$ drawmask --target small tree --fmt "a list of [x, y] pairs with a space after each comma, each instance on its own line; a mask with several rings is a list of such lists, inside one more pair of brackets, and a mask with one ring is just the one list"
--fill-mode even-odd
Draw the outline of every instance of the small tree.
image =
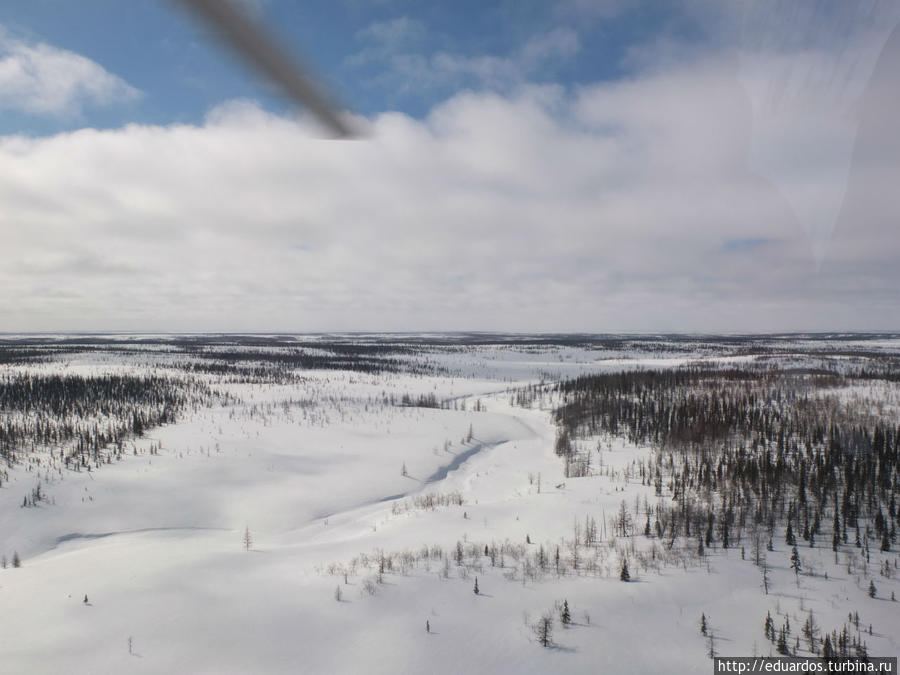
[[548, 648], [553, 645], [552, 633], [553, 625], [553, 620], [552, 616], [549, 612], [544, 614], [536, 624], [534, 624], [533, 629], [539, 643], [542, 647]]
[[428, 620], [426, 620], [426, 632], [429, 633], [430, 633], [430, 621]]
[[796, 546], [796, 539], [793, 532], [792, 524], [791, 524], [790, 519], [787, 524], [785, 536], [785, 541], [787, 545], [792, 546]]
[[342, 589], [340, 585], [337, 585], [334, 592], [334, 597], [337, 602], [341, 602], [343, 600], [342, 593]]
[[630, 575], [627, 563], [627, 559], [623, 559], [622, 567], [620, 573], [620, 580], [624, 582], [629, 582], [631, 578]]
[[705, 615], [705, 613], [701, 613], [700, 631], [702, 635], [707, 635], [707, 623]]
[[21, 567], [21, 561], [17, 552], [18, 551], [14, 551], [14, 552], [12, 560], [12, 564], [14, 568], [18, 568]]
[[819, 632], [819, 628], [814, 618], [813, 612], [810, 610], [808, 617], [802, 629], [802, 632], [809, 645], [809, 651], [814, 654], [818, 654], [817, 647], [817, 641]]
[[571, 622], [571, 617], [567, 599], [565, 599], [561, 611], [560, 616], [560, 620], [563, 627], [567, 627]]
[[786, 632], [784, 627], [778, 632], [778, 638], [776, 648], [778, 653], [782, 655], [788, 655], [789, 651], [787, 641], [787, 637]]
[[877, 593], [877, 590], [874, 584], [874, 581], [870, 580], [870, 582], [868, 590], [868, 594], [870, 598], [875, 598]]
[[792, 550], [791, 559], [791, 567], [795, 572], [795, 576], [798, 576], [801, 569], [801, 562], [799, 554], [795, 545]]
[[480, 591], [478, 583], [478, 579], [476, 576], [473, 590], [475, 595], [479, 595]]
[[249, 531], [249, 527], [247, 526], [243, 535], [242, 540], [243, 545], [246, 551], [248, 551], [252, 548], [253, 540], [251, 534]]

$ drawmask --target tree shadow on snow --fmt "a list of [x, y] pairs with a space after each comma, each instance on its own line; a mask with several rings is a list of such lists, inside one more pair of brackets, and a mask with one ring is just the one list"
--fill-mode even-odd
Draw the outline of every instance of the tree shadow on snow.
[[567, 653], [577, 653], [578, 651], [576, 648], [557, 644], [553, 644], [547, 648], [551, 650]]

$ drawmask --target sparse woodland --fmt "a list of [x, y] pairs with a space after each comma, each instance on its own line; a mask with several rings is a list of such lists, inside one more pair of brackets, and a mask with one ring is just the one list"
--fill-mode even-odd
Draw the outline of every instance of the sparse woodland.
[[[0, 489], [9, 489], [11, 471], [27, 477], [28, 491], [18, 497], [22, 507], [52, 505], [54, 482], [69, 472], [81, 476], [136, 455], [166, 452], [152, 437], [154, 429], [202, 418], [222, 434], [223, 415], [213, 423], [209, 410], [223, 410], [232, 431], [252, 440], [262, 429], [278, 427], [324, 430], [343, 423], [366, 434], [390, 435], [395, 420], [455, 420], [457, 432], [433, 439], [425, 450], [438, 471], [416, 472], [414, 455], [391, 468], [407, 491], [376, 501], [384, 509], [370, 527], [373, 537], [388, 523], [454, 519], [463, 535], [441, 538], [424, 527], [420, 546], [384, 546], [315, 568], [329, 579], [329, 592], [342, 607], [383, 594], [391, 575], [461, 582], [459, 593], [489, 601], [498, 584], [544, 587], [576, 580], [627, 588], [673, 573], [708, 574], [726, 558], [754, 569], [768, 610], [758, 617], [760, 653], [845, 657], [869, 655], [869, 641], [888, 627], [872, 623], [859, 602], [894, 600], [900, 512], [900, 364], [892, 352], [831, 342], [798, 352], [773, 339], [727, 338], [705, 341], [683, 338], [495, 338], [479, 336], [421, 338], [150, 337], [135, 341], [109, 339], [0, 340]], [[551, 495], [561, 497], [580, 484], [579, 499], [571, 503], [576, 515], [548, 526], [515, 516], [516, 536], [494, 527], [464, 483], [440, 483], [470, 457], [504, 442], [479, 439], [500, 405], [506, 418], [523, 410], [541, 414], [556, 430], [540, 449], [555, 469], [514, 468], [519, 485], [497, 502]], [[523, 612], [522, 632], [536, 647], [557, 648], [590, 623], [590, 611], [571, 597]], [[825, 620], [803, 602], [805, 579], [828, 580], [828, 569], [841, 571], [844, 617]], [[726, 357], [732, 361], [698, 360], [666, 368], [605, 368], [602, 358], [623, 359], [638, 348], [645, 355]], [[728, 618], [705, 611], [697, 614], [698, 648], [707, 656], [717, 654], [729, 631]], [[525, 387], [504, 378], [504, 359], [536, 363]], [[452, 380], [482, 377], [492, 383], [483, 394], [455, 394]], [[267, 539], [240, 525], [244, 550], [263, 548]], [[3, 568], [23, 565], [13, 541], [7, 541]], [[68, 368], [74, 358], [90, 365]], [[613, 444], [622, 449], [611, 462]]]
[[655, 449], [654, 460], [637, 468], [640, 480], [668, 498], [669, 505], [656, 512], [652, 528], [660, 538], [692, 537], [727, 547], [751, 543], [758, 548], [760, 536], [785, 538], [790, 542], [831, 545], [834, 550], [845, 544], [890, 550], [896, 543], [897, 499], [900, 477], [900, 427], [895, 406], [884, 407], [882, 380], [866, 374], [839, 375], [828, 372], [688, 369], [667, 371], [638, 372], [580, 378], [558, 385], [562, 403], [556, 414], [561, 429], [556, 451], [569, 463], [579, 463], [572, 438], [603, 433], [624, 436], [634, 444], [649, 444]]

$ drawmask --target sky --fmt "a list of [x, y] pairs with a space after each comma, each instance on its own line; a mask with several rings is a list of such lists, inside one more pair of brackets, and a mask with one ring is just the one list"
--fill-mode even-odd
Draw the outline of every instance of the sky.
[[0, 332], [73, 331], [298, 332], [329, 331], [703, 332], [900, 331], [900, 131], [894, 118], [900, 97], [900, 3], [884, 0], [759, 0], [750, 4], [725, 0], [507, 0], [471, 2], [239, 0], [239, 7], [312, 71], [362, 135], [336, 141], [228, 51], [214, 31], [166, 0], [9, 0], [0, 6]]

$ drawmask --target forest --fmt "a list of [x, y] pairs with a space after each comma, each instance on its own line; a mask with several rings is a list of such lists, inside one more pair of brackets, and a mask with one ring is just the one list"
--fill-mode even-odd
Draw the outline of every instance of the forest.
[[840, 375], [825, 372], [687, 368], [670, 371], [649, 371], [580, 377], [557, 385], [563, 402], [555, 414], [561, 430], [555, 451], [572, 462], [576, 452], [570, 439], [602, 431], [623, 436], [633, 443], [650, 443], [656, 450], [653, 461], [641, 467], [641, 481], [654, 486], [658, 496], [664, 493], [676, 504], [668, 510], [665, 530], [669, 535], [695, 536], [727, 546], [741, 545], [748, 526], [764, 527], [771, 538], [777, 528], [784, 528], [787, 541], [799, 538], [813, 546], [817, 537], [827, 536], [835, 551], [841, 544], [868, 545], [871, 539], [885, 552], [896, 543], [897, 495], [900, 472], [900, 432], [894, 407], [849, 385], [873, 382], [863, 375]]

